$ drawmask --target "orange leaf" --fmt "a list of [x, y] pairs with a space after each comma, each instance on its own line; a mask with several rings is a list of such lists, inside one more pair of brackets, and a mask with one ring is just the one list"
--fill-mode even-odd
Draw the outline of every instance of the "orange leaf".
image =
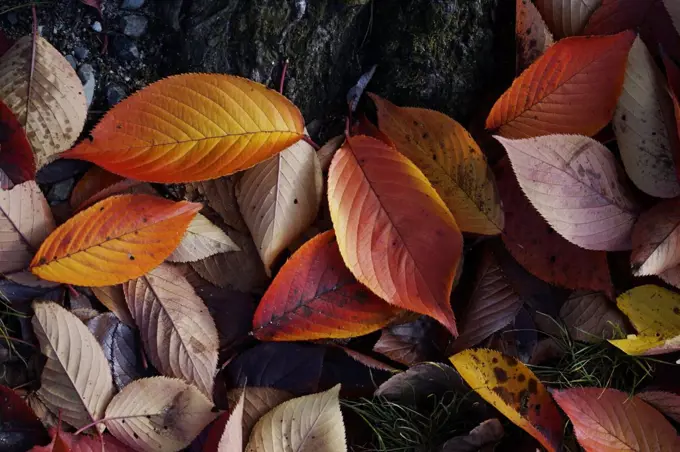
[[611, 120], [623, 84], [627, 55], [635, 37], [631, 30], [613, 36], [595, 37], [576, 37], [563, 39], [550, 48], [515, 80], [512, 85], [495, 104], [487, 118], [486, 125], [487, 129], [498, 129], [499, 134], [508, 138], [521, 138], [560, 133], [579, 134], [593, 136]]
[[589, 289], [603, 292], [613, 299], [614, 293], [606, 252], [586, 250], [571, 243], [553, 230], [540, 215], [523, 194], [507, 158], [496, 166], [497, 182], [505, 213], [506, 222], [502, 239], [509, 252], [525, 269], [535, 276], [552, 284], [573, 289]]
[[118, 284], [141, 276], [164, 261], [179, 244], [189, 224], [200, 208], [200, 204], [184, 202], [174, 202], [158, 197], [146, 195], [122, 195], [108, 198], [81, 212], [56, 229], [43, 243], [31, 263], [32, 273], [45, 280], [84, 286], [104, 286]]
[[409, 159], [423, 172], [452, 213], [461, 231], [479, 234], [495, 235], [502, 231], [504, 223], [503, 212], [495, 182], [484, 155], [475, 141], [461, 125], [450, 117], [435, 111], [418, 108], [409, 108], [399, 107], [374, 94], [369, 94], [377, 107], [380, 128], [399, 151]]
[[457, 335], [454, 316], [449, 299], [462, 254], [462, 236], [451, 213], [421, 171], [397, 150], [378, 140], [365, 136], [349, 137], [345, 144], [336, 153], [331, 164], [328, 181], [328, 197], [331, 216], [343, 260], [357, 280], [390, 304], [433, 317]]
[[62, 154], [62, 157], [88, 160], [115, 174], [143, 181], [167, 183], [206, 180], [234, 173], [251, 167], [290, 146], [303, 137], [304, 123], [299, 110], [283, 96], [256, 82], [233, 76], [217, 74], [186, 74], [166, 78], [147, 87], [116, 105], [92, 131], [92, 140], [85, 140], [74, 148]]
[[345, 338], [359, 336], [378, 330], [389, 323], [400, 311], [381, 300], [356, 281], [342, 260], [334, 232], [330, 230], [320, 234], [305, 243], [284, 265], [260, 301], [253, 320], [254, 336], [260, 340], [288, 341], [293, 340], [310, 340], [328, 338]]
[[593, 12], [600, 4], [602, 0], [535, 0], [534, 2], [548, 26], [558, 39], [570, 36], [580, 35]]
[[680, 198], [666, 200], [661, 202], [642, 214], [634, 226], [632, 238], [633, 242], [633, 251], [631, 257], [631, 266], [636, 276], [651, 275], [657, 275], [680, 264]]
[[86, 200], [102, 190], [123, 180], [121, 176], [109, 172], [99, 167], [94, 166], [83, 175], [81, 179], [77, 182], [72, 191], [70, 199], [70, 204], [73, 209], [78, 209]]
[[494, 350], [484, 349], [469, 349], [450, 357], [451, 362], [471, 388], [508, 418], [508, 419], [534, 437], [550, 452], [561, 450], [563, 431], [563, 419], [547, 390], [530, 369], [516, 359]]
[[525, 69], [545, 52], [555, 42], [553, 36], [536, 6], [531, 0], [516, 0], [516, 21], [515, 34], [517, 58], [516, 59], [516, 70], [518, 74]]
[[610, 151], [598, 142], [586, 137], [574, 135], [554, 135], [527, 139], [513, 140], [496, 137], [506, 149], [520, 186], [538, 212], [542, 215], [555, 231], [571, 242], [586, 249], [612, 251], [630, 249], [632, 227], [638, 215], [638, 207], [627, 187], [620, 180], [616, 161]]
[[555, 400], [573, 423], [576, 436], [580, 445], [588, 452], [645, 451], [680, 451], [680, 441], [674, 428], [660, 413], [636, 396], [632, 396], [617, 390], [606, 388], [579, 388], [552, 392]]

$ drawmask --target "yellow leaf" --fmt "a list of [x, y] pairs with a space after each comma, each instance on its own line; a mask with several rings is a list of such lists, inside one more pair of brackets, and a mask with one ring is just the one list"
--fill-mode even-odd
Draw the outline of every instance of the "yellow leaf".
[[637, 335], [630, 335], [625, 339], [610, 340], [609, 342], [630, 355], [651, 355], [669, 353], [680, 349], [680, 294], [655, 285], [644, 285], [632, 289], [620, 295], [617, 299], [617, 306], [628, 318], [638, 333]]

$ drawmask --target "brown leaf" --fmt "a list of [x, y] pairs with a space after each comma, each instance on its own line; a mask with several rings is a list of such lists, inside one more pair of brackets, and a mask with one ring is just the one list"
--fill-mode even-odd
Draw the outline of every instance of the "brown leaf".
[[249, 233], [248, 228], [241, 215], [235, 193], [235, 188], [240, 175], [233, 175], [211, 180], [186, 184], [187, 190], [187, 199], [197, 202], [204, 202], [220, 216], [227, 226], [243, 233]]
[[193, 219], [184, 235], [183, 239], [175, 250], [167, 259], [169, 262], [194, 262], [211, 256], [219, 253], [223, 253], [233, 251], [240, 251], [240, 249], [224, 231], [214, 224], [204, 216], [199, 213]]
[[467, 391], [464, 381], [455, 369], [448, 365], [437, 363], [421, 363], [393, 376], [379, 386], [374, 395], [378, 397], [382, 397], [392, 402], [416, 408], [423, 406], [434, 397], [440, 399], [448, 392]]
[[627, 332], [629, 329], [625, 317], [603, 294], [595, 292], [575, 291], [566, 301], [560, 310], [560, 317], [567, 327], [570, 337], [575, 340], [587, 342], [598, 342], [615, 337], [615, 333], [619, 331]]
[[442, 335], [442, 330], [435, 324], [426, 317], [421, 317], [415, 321], [406, 324], [396, 325], [383, 329], [380, 339], [376, 343], [373, 348], [374, 352], [380, 353], [397, 362], [410, 366], [420, 362], [437, 359], [440, 349], [439, 339]]
[[586, 25], [588, 20], [597, 7], [601, 4], [602, 0], [535, 0], [536, 6], [545, 20], [548, 26], [558, 39], [570, 36], [574, 36], [581, 35]]
[[547, 48], [554, 44], [554, 38], [536, 6], [531, 0], [516, 0], [516, 18], [515, 37], [517, 50], [516, 69], [516, 73], [519, 74], [544, 53]]
[[485, 421], [475, 428], [467, 435], [454, 437], [446, 442], [439, 450], [439, 452], [465, 452], [492, 451], [494, 444], [500, 441], [503, 437], [505, 433], [502, 425], [498, 419], [493, 418]]
[[242, 420], [243, 438], [249, 438], [253, 427], [261, 417], [275, 407], [288, 400], [294, 398], [293, 394], [279, 389], [266, 387], [247, 387], [246, 391], [239, 389], [233, 389], [228, 392], [227, 396], [230, 406], [234, 406], [238, 404], [241, 397], [243, 396], [243, 409]]
[[680, 422], [680, 395], [673, 393], [662, 391], [644, 391], [636, 394], [636, 396], [651, 405], [663, 414], [677, 422]]
[[633, 251], [631, 255], [631, 266], [636, 276], [651, 275], [658, 275], [674, 268], [680, 263], [680, 199], [663, 200], [647, 211], [641, 214], [633, 229]]
[[333, 157], [336, 151], [341, 147], [345, 140], [345, 135], [339, 135], [332, 138], [322, 146], [317, 152], [317, 156], [319, 160], [320, 166], [323, 172], [327, 172], [330, 166]]
[[116, 285], [114, 286], [92, 287], [90, 288], [97, 299], [123, 322], [130, 326], [135, 326], [134, 320], [133, 320], [127, 305], [122, 285]]

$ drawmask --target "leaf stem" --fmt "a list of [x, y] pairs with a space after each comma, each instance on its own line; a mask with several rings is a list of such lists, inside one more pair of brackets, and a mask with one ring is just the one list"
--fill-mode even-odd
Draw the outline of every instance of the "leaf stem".
[[282, 72], [279, 87], [279, 93], [283, 95], [284, 85], [287, 69], [289, 64], [289, 60], [287, 57], [283, 64]]
[[303, 135], [302, 140], [308, 143], [309, 144], [317, 151], [320, 149], [320, 146], [315, 142], [307, 135]]

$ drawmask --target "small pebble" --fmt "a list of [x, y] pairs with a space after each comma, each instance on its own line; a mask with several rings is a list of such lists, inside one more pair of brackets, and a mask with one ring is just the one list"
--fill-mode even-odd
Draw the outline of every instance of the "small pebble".
[[113, 84], [107, 87], [106, 94], [108, 104], [112, 107], [118, 103], [125, 98], [126, 94], [125, 90], [121, 86]]
[[77, 73], [83, 84], [85, 97], [86, 97], [87, 103], [88, 108], [89, 108], [93, 100], [96, 83], [95, 74], [93, 67], [89, 64], [82, 64], [78, 70]]
[[62, 202], [68, 199], [73, 187], [75, 182], [73, 178], [70, 178], [54, 184], [49, 191], [47, 195], [47, 199], [50, 204]]
[[121, 22], [121, 27], [124, 34], [128, 36], [137, 38], [141, 36], [146, 32], [148, 25], [148, 20], [145, 16], [137, 15], [130, 15], [122, 17]]
[[95, 32], [100, 33], [102, 30], [102, 26], [100, 22], [99, 21], [95, 21], [92, 25], [91, 27]]
[[87, 59], [90, 53], [90, 50], [85, 47], [81, 46], [74, 49], [74, 54], [80, 61]]
[[139, 58], [140, 54], [135, 42], [126, 36], [118, 35], [113, 38], [112, 43], [113, 50], [120, 60], [125, 61], [132, 61]]
[[7, 17], [8, 22], [12, 25], [16, 25], [18, 22], [18, 17], [16, 12], [12, 11], [13, 12], [8, 13], [6, 17]]
[[70, 54], [68, 55], [66, 55], [65, 58], [73, 68], [75, 70], [77, 66], [77, 62], [74, 56]]
[[121, 9], [134, 10], [140, 9], [144, 4], [146, 0], [123, 0], [122, 4], [121, 5]]

